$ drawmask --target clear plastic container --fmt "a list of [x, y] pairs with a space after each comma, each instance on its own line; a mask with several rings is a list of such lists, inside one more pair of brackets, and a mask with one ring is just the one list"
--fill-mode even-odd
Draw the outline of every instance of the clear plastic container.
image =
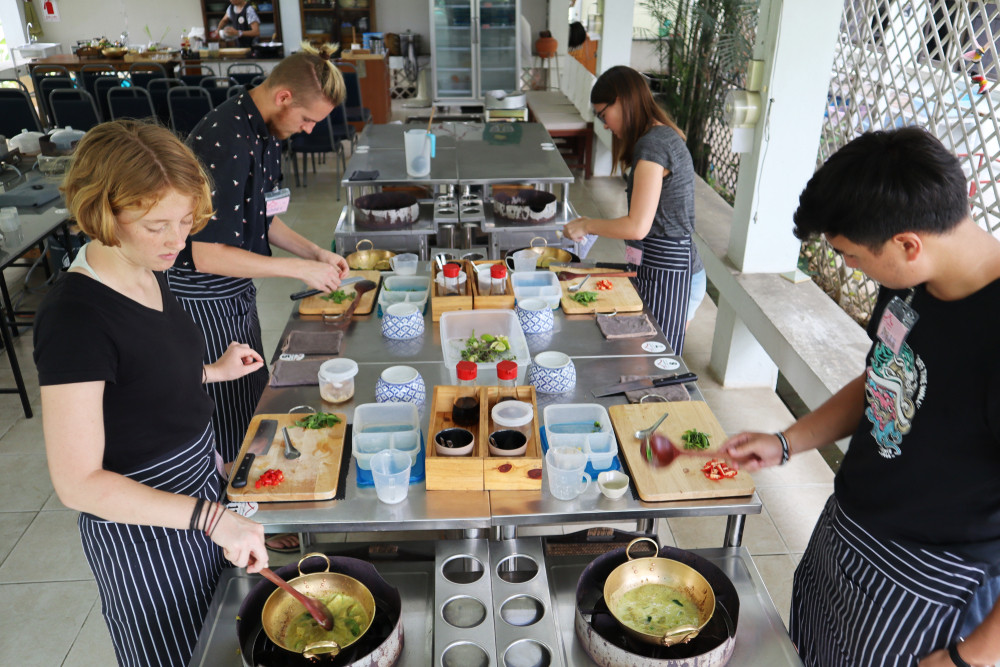
[[514, 296], [517, 301], [530, 298], [542, 298], [552, 308], [558, 308], [562, 293], [562, 289], [559, 283], [558, 276], [553, 271], [538, 271], [522, 272], [514, 271], [510, 277]]
[[319, 367], [318, 376], [320, 394], [323, 400], [330, 403], [342, 403], [351, 399], [355, 392], [355, 377], [358, 372], [358, 366], [355, 361], [345, 358], [339, 358], [326, 361]]
[[371, 457], [378, 452], [388, 449], [398, 450], [407, 454], [415, 466], [420, 447], [419, 413], [414, 403], [370, 403], [357, 406], [354, 411], [352, 441], [352, 453], [357, 460], [359, 468], [369, 471]]
[[497, 363], [496, 369], [498, 381], [499, 396], [497, 402], [513, 400], [517, 400], [516, 393], [518, 367], [516, 362], [509, 360], [505, 360]]
[[534, 414], [532, 405], [526, 402], [513, 400], [498, 403], [492, 408], [491, 415], [496, 430], [510, 429], [518, 431], [530, 439]]
[[618, 452], [617, 442], [613, 432], [611, 421], [605, 408], [599, 404], [554, 404], [543, 408], [543, 419], [546, 431], [546, 439], [550, 448], [562, 446], [577, 447], [586, 453], [589, 461], [595, 470], [604, 470], [610, 467], [614, 458]]
[[[440, 337], [444, 362], [450, 373], [452, 383], [457, 383], [456, 368], [467, 339], [474, 333], [478, 336], [485, 334], [506, 336], [510, 345], [509, 358], [518, 364], [518, 384], [523, 384], [527, 368], [531, 361], [531, 357], [524, 334], [516, 315], [511, 309], [482, 309], [466, 311], [451, 311], [442, 313], [439, 325]], [[478, 380], [481, 385], [490, 385], [496, 382], [496, 360], [478, 364]]]
[[382, 288], [379, 292], [378, 300], [383, 309], [395, 303], [412, 303], [423, 310], [430, 292], [430, 276], [388, 276], [383, 279]]
[[460, 265], [449, 263], [442, 268], [442, 273], [444, 277], [443, 284], [439, 285], [438, 295], [442, 296], [456, 296], [461, 295], [459, 275], [461, 271]]

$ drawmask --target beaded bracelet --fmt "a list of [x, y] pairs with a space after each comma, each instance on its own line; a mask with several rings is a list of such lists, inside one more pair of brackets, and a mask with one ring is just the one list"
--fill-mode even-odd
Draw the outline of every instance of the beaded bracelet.
[[962, 658], [957, 649], [958, 641], [951, 643], [947, 648], [949, 656], [956, 667], [972, 667], [969, 663]]
[[780, 431], [775, 433], [775, 436], [779, 439], [782, 449], [781, 461], [779, 465], [783, 465], [788, 462], [790, 455], [790, 451], [788, 442], [784, 434]]
[[200, 518], [201, 513], [205, 500], [202, 498], [197, 498], [194, 509], [189, 524], [189, 530], [195, 530], [197, 523]]

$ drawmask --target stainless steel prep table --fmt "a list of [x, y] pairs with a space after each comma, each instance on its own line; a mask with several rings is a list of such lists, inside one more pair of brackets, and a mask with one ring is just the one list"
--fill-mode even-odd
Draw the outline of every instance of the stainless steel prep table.
[[350, 202], [343, 207], [335, 229], [336, 248], [345, 257], [356, 250], [358, 244], [363, 240], [370, 240], [376, 249], [391, 249], [397, 252], [415, 252], [421, 259], [428, 260], [432, 237], [436, 238], [438, 228], [433, 221], [433, 203], [425, 202], [419, 204], [419, 217], [417, 223], [404, 227], [363, 228], [355, 225], [356, 209]]
[[[728, 663], [737, 667], [764, 665], [768, 667], [798, 667], [802, 665], [788, 637], [787, 633], [746, 548], [731, 548], [692, 550], [698, 555], [712, 562], [730, 578], [739, 595], [740, 609], [733, 656]], [[425, 667], [434, 651], [433, 640], [437, 615], [434, 608], [435, 562], [431, 557], [418, 560], [373, 561], [380, 575], [399, 590], [402, 600], [402, 614], [405, 641], [402, 656], [396, 664], [400, 667]], [[242, 570], [226, 569], [222, 575], [191, 662], [192, 667], [222, 667], [242, 665], [235, 622], [244, 598], [262, 578], [258, 575], [248, 575]], [[576, 606], [575, 593], [579, 577], [594, 556], [547, 557], [542, 564], [548, 576], [550, 601], [556, 612], [552, 618], [559, 636], [550, 640], [560, 653], [558, 663], [577, 667], [587, 667], [595, 665], [576, 638], [574, 620]], [[440, 543], [430, 544], [417, 542], [406, 546], [411, 550], [434, 554]], [[324, 550], [335, 555], [357, 545], [324, 545]], [[517, 543], [538, 543], [537, 537]], [[494, 655], [490, 664], [501, 664]]]

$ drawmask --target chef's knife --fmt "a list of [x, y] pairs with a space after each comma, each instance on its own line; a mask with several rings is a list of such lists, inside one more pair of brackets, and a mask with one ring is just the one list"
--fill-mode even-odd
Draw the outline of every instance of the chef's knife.
[[596, 388], [592, 390], [593, 396], [598, 398], [641, 389], [649, 389], [672, 385], [697, 381], [698, 377], [695, 373], [687, 372], [689, 373], [677, 374], [663, 377], [645, 378], [628, 382], [614, 384]]
[[[290, 295], [290, 300], [300, 300], [312, 296], [324, 293], [326, 290], [310, 289], [294, 293]], [[340, 286], [341, 288], [358, 282], [366, 279], [362, 276], [351, 276], [341, 281]]]
[[231, 485], [236, 488], [246, 487], [248, 474], [255, 458], [267, 454], [277, 430], [277, 421], [273, 419], [262, 419], [259, 424], [256, 432], [245, 454], [231, 480]]

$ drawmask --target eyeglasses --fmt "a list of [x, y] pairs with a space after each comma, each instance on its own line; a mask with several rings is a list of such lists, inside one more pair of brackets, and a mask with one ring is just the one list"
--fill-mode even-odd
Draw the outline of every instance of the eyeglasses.
[[595, 109], [595, 115], [600, 122], [606, 123], [604, 115], [608, 109], [612, 104], [606, 104], [602, 110], [598, 112]]

